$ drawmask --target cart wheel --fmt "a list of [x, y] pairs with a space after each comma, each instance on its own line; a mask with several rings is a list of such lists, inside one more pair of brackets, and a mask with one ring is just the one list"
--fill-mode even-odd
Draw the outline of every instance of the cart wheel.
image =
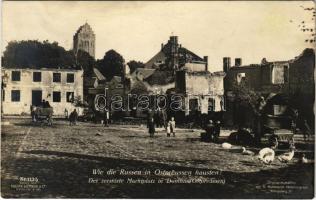
[[276, 149], [278, 146], [279, 141], [277, 140], [279, 140], [278, 136], [274, 135], [272, 135], [271, 137], [270, 135], [269, 142], [270, 146], [275, 146]]

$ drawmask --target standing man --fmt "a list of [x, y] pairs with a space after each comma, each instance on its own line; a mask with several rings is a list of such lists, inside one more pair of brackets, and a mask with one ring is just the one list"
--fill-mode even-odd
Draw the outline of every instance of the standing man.
[[68, 111], [65, 107], [64, 113], [66, 121], [68, 118]]
[[173, 135], [174, 138], [175, 136], [175, 122], [174, 117], [171, 117], [171, 119], [168, 124], [169, 128], [170, 126], [170, 131]]
[[257, 144], [260, 144], [261, 140], [262, 132], [263, 129], [262, 124], [262, 116], [264, 108], [266, 104], [266, 102], [263, 96], [259, 96], [261, 97], [258, 100], [258, 102], [255, 108], [255, 117], [254, 124], [255, 136], [255, 140]]
[[43, 98], [41, 106], [43, 108], [47, 107], [46, 106], [46, 102]]
[[76, 125], [77, 120], [78, 118], [78, 114], [75, 108], [73, 112], [72, 111], [69, 117], [70, 125]]
[[148, 126], [150, 137], [154, 137], [155, 130], [155, 126], [154, 119], [152, 116], [149, 120]]
[[31, 112], [32, 122], [36, 122], [36, 116], [35, 109], [36, 109], [34, 105], [31, 105], [30, 108]]
[[105, 127], [109, 127], [109, 112], [106, 110], [104, 110], [104, 117], [103, 115], [104, 119], [103, 118], [104, 125]]
[[214, 130], [214, 137], [215, 135], [214, 139], [217, 140], [218, 140], [218, 139], [220, 135], [221, 123], [218, 119], [215, 123]]
[[154, 115], [152, 111], [153, 110], [149, 108], [147, 112], [147, 128], [149, 128], [149, 126], [151, 119], [152, 117], [153, 119]]
[[167, 129], [167, 113], [165, 109], [163, 109], [162, 112], [162, 122], [163, 126], [165, 129], [166, 131]]

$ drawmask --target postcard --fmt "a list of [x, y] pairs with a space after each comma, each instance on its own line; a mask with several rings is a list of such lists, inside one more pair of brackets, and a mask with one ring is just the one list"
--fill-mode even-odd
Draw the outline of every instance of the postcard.
[[64, 198], [107, 199], [111, 198], [180, 199], [310, 199], [314, 198], [315, 100], [315, 5], [313, 1], [2, 1], [1, 105], [1, 198]]

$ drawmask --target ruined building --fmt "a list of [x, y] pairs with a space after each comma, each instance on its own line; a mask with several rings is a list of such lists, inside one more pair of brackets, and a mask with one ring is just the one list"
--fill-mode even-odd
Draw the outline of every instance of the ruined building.
[[183, 47], [182, 46], [182, 45], [178, 43], [178, 36], [170, 36], [170, 38], [167, 43], [168, 44], [161, 44], [161, 48], [160, 51], [145, 64], [145, 68], [163, 69], [170, 70], [174, 70], [174, 71], [184, 67], [192, 71], [208, 71], [208, 66], [207, 55], [202, 58], [197, 55], [191, 51]]
[[208, 59], [206, 55], [203, 59], [191, 51], [183, 47], [178, 42], [178, 36], [171, 36], [166, 44], [162, 44], [159, 52], [155, 55], [146, 63], [144, 68], [137, 69], [131, 76], [132, 84], [138, 81], [144, 82], [148, 90], [154, 93], [164, 94], [167, 90], [175, 87], [175, 77], [176, 71], [181, 69], [185, 69], [191, 72], [196, 71], [194, 72], [201, 71], [199, 72], [208, 71]]
[[255, 91], [265, 94], [273, 93], [288, 92], [289, 88], [289, 74], [290, 62], [288, 61], [263, 62], [261, 64], [241, 65], [241, 58], [235, 59], [235, 65], [230, 66], [230, 58], [226, 57], [223, 60], [224, 67], [223, 65], [224, 70], [227, 74], [225, 80], [225, 89], [228, 93], [232, 91], [235, 85], [239, 85], [244, 84], [248, 87]]
[[52, 68], [6, 68], [2, 67], [2, 78], [3, 84], [2, 93], [3, 115], [17, 115], [30, 114], [30, 105], [40, 106], [43, 100], [48, 101], [54, 110], [54, 115], [60, 116], [64, 116], [65, 109], [69, 111], [69, 112], [76, 108], [78, 112], [79, 110], [73, 103], [75, 99], [80, 99], [82, 102], [83, 92], [83, 70], [72, 68], [62, 68], [58, 67]]
[[132, 85], [136, 83], [141, 82], [145, 85], [150, 94], [157, 95], [167, 94], [171, 98], [172, 95], [178, 95], [182, 97], [182, 110], [173, 113], [170, 109], [168, 116], [174, 116], [180, 121], [187, 116], [193, 116], [196, 114], [206, 114], [223, 111], [225, 105], [223, 79], [225, 76], [225, 72], [209, 72], [207, 55], [202, 58], [179, 44], [177, 36], [171, 36], [166, 44], [162, 44], [159, 52], [155, 55], [146, 63], [144, 68], [140, 68], [134, 71], [131, 75], [131, 81]]
[[184, 104], [185, 115], [189, 115], [193, 113], [209, 114], [211, 112], [220, 112], [225, 110], [225, 105], [223, 81], [226, 73], [222, 72], [223, 71], [211, 73], [208, 71], [202, 71], [196, 72], [190, 71], [186, 69], [182, 69], [177, 71], [176, 76], [176, 93], [184, 96]]
[[89, 53], [90, 56], [95, 57], [95, 35], [92, 29], [88, 23], [85, 23], [85, 24], [79, 27], [79, 28], [73, 37], [73, 49], [75, 53], [79, 50], [85, 51], [85, 52]]
[[224, 81], [224, 85], [227, 102], [227, 117], [231, 118], [229, 124], [231, 124], [238, 118], [238, 112], [240, 112], [236, 106], [236, 90], [241, 87], [247, 88], [249, 92], [268, 98], [278, 94], [287, 96], [292, 107], [298, 109], [301, 114], [313, 125], [314, 121], [313, 107], [315, 98], [314, 97], [315, 93], [314, 89], [315, 85], [314, 79], [315, 59], [315, 54], [313, 49], [305, 49], [302, 54], [294, 59], [283, 61], [277, 61], [269, 62], [264, 58], [260, 64], [242, 65], [241, 59], [235, 59], [235, 64], [231, 65], [230, 57], [223, 58], [223, 69], [226, 74]]

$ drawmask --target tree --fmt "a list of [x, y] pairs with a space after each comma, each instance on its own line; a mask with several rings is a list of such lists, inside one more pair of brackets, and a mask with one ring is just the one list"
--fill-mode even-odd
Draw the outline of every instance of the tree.
[[129, 66], [130, 70], [130, 74], [131, 74], [138, 68], [144, 68], [145, 66], [145, 64], [143, 62], [139, 61], [131, 60], [133, 61], [130, 61], [126, 64]]
[[71, 101], [74, 106], [77, 107], [87, 107], [88, 105], [88, 103], [81, 99], [83, 98], [80, 96], [76, 96], [74, 97], [73, 97], [72, 101]]
[[104, 57], [103, 58], [103, 59], [97, 61], [97, 66], [100, 72], [109, 80], [110, 80], [114, 77], [112, 76], [122, 76], [124, 72], [123, 73], [124, 67], [124, 60], [122, 56], [114, 50], [113, 49], [106, 52]]
[[307, 14], [306, 17], [300, 17], [298, 20], [290, 19], [289, 22], [298, 27], [300, 31], [305, 33], [306, 35], [305, 42], [308, 43], [316, 43], [315, 36], [316, 35], [314, 23], [315, 21], [316, 12], [314, 7], [305, 7], [301, 5], [300, 4], [300, 8], [304, 10]]
[[148, 90], [144, 83], [140, 81], [136, 81], [131, 90], [131, 94], [135, 94], [139, 95], [148, 94]]
[[233, 89], [235, 96], [235, 101], [236, 101], [244, 105], [248, 105], [249, 106], [253, 109], [255, 108], [257, 101], [260, 96], [260, 94], [259, 93], [254, 91], [251, 87], [249, 87], [246, 81], [242, 81], [239, 83], [238, 84], [236, 80], [233, 85]]
[[237, 123], [239, 127], [252, 126], [254, 113], [255, 114], [257, 111], [257, 106], [258, 100], [261, 94], [257, 92], [252, 88], [250, 87], [248, 82], [246, 81], [248, 80], [244, 80], [239, 83], [236, 82], [238, 81], [234, 81], [232, 91], [233, 89], [234, 99], [234, 103], [233, 101], [235, 113], [234, 119], [235, 123]]
[[77, 52], [76, 59], [76, 63], [81, 66], [84, 71], [84, 75], [88, 76], [92, 74], [93, 73], [93, 69], [96, 65], [96, 62], [94, 58], [88, 53], [84, 51], [80, 50]]
[[48, 40], [42, 42], [35, 40], [30, 40], [24, 41], [10, 41], [7, 46], [3, 54], [2, 60], [3, 66], [8, 67], [18, 67], [23, 68], [32, 67], [39, 68], [44, 67], [48, 68], [57, 67], [74, 67], [75, 61], [72, 51], [66, 51], [63, 47], [59, 46], [57, 42], [50, 43]]

